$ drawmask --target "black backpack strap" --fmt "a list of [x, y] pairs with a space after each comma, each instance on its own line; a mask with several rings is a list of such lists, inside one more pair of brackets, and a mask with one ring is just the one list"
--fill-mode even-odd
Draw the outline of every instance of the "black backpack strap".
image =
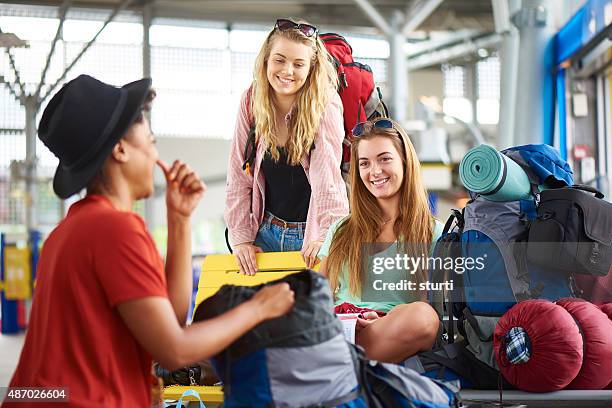
[[248, 89], [246, 95], [246, 107], [248, 120], [250, 121], [249, 133], [248, 134], [247, 141], [244, 147], [244, 154], [243, 156], [245, 160], [243, 163], [242, 169], [248, 174], [252, 174], [256, 153], [257, 146], [256, 145], [256, 127], [252, 111], [251, 110], [253, 88], [252, 85]]
[[256, 143], [255, 131], [256, 127], [254, 123], [250, 127], [248, 136], [247, 141], [244, 148], [244, 156], [245, 160], [243, 164], [242, 168], [247, 174], [251, 175], [255, 160], [256, 152], [257, 148]]
[[595, 188], [591, 186], [582, 184], [575, 184], [570, 187], [572, 188], [592, 193], [594, 194], [596, 198], [600, 199], [604, 199], [604, 194]]
[[[444, 226], [441, 239], [446, 247], [445, 249], [447, 253], [442, 254], [444, 257], [449, 256], [454, 257], [458, 255], [454, 252], [455, 247], [461, 243], [461, 236], [464, 226], [464, 219], [463, 212], [453, 208], [449, 217]], [[448, 336], [447, 342], [450, 344], [454, 343], [455, 332], [454, 325], [454, 297], [455, 288], [443, 299], [444, 308], [448, 314], [448, 321], [446, 329], [446, 332]], [[461, 279], [460, 285], [460, 289], [462, 289], [463, 284]], [[458, 274], [456, 279], [460, 278]]]
[[463, 317], [465, 318], [481, 341], [485, 342], [489, 342], [493, 341], [493, 332], [490, 336], [485, 336], [480, 327], [478, 322], [472, 313], [468, 306], [463, 311]]
[[229, 239], [229, 232], [227, 227], [226, 226], [225, 233], [225, 237], [226, 245], [228, 249], [230, 254], [233, 254], [233, 252]]

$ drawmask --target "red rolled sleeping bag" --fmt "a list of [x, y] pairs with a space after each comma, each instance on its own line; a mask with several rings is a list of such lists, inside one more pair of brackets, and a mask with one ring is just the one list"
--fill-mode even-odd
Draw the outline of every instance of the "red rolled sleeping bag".
[[[600, 309], [605, 313], [606, 313], [609, 319], [612, 320], [612, 303], [608, 303], [600, 305]], [[612, 390], [612, 382], [605, 388], [608, 390]]]
[[555, 303], [566, 309], [579, 324], [584, 342], [584, 352], [581, 370], [573, 381], [568, 385], [567, 389], [600, 390], [606, 388], [612, 381], [612, 322], [600, 308], [591, 303], [581, 299], [561, 299]]
[[543, 300], [527, 300], [514, 305], [498, 322], [494, 332], [494, 353], [501, 372], [506, 380], [521, 390], [533, 392], [547, 392], [560, 390], [570, 384], [580, 371], [583, 359], [583, 339], [577, 324], [569, 313], [562, 307], [551, 302]]
[[601, 304], [600, 308], [608, 317], [611, 321], [612, 319], [612, 303], [607, 303], [602, 305]]

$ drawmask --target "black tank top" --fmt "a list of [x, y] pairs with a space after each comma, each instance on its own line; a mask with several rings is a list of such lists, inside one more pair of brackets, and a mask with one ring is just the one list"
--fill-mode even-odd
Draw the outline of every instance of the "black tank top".
[[304, 170], [301, 164], [293, 166], [288, 164], [286, 148], [279, 148], [280, 157], [278, 163], [274, 161], [269, 151], [266, 151], [260, 167], [264, 173], [265, 183], [265, 210], [282, 219], [288, 222], [305, 222], [307, 217], [311, 192], [311, 188]]

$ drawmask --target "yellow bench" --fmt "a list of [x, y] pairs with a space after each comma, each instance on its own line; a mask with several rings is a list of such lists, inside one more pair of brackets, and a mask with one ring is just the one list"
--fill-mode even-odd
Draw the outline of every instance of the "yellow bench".
[[[201, 302], [215, 294], [222, 285], [229, 284], [247, 286], [253, 286], [279, 279], [287, 275], [303, 270], [306, 266], [299, 252], [287, 252], [283, 253], [260, 253], [256, 254], [259, 272], [253, 276], [240, 275], [235, 255], [208, 255], [204, 260], [197, 291], [194, 311]], [[203, 402], [216, 403], [223, 403], [223, 392], [221, 386], [169, 386], [164, 389], [163, 400], [178, 400], [187, 389], [192, 389], [198, 393]], [[187, 396], [184, 400], [196, 400], [195, 398]]]

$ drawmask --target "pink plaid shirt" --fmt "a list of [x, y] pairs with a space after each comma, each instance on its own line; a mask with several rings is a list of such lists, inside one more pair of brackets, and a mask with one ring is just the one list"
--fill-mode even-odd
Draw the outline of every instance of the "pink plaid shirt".
[[[334, 221], [348, 214], [349, 210], [346, 188], [341, 175], [340, 167], [342, 152], [342, 144], [344, 137], [342, 104], [339, 96], [335, 90], [330, 90], [330, 100], [323, 114], [313, 150], [302, 158], [301, 162], [311, 187], [311, 193], [304, 237], [304, 243], [317, 240], [324, 240], [328, 229]], [[242, 96], [228, 163], [225, 211], [225, 221], [228, 227], [230, 243], [234, 246], [243, 243], [254, 241], [264, 216], [265, 202], [265, 184], [264, 175], [260, 167], [266, 148], [265, 143], [258, 143], [254, 165], [249, 175], [242, 168], [245, 161], [244, 152], [250, 126], [246, 103], [246, 91]]]

